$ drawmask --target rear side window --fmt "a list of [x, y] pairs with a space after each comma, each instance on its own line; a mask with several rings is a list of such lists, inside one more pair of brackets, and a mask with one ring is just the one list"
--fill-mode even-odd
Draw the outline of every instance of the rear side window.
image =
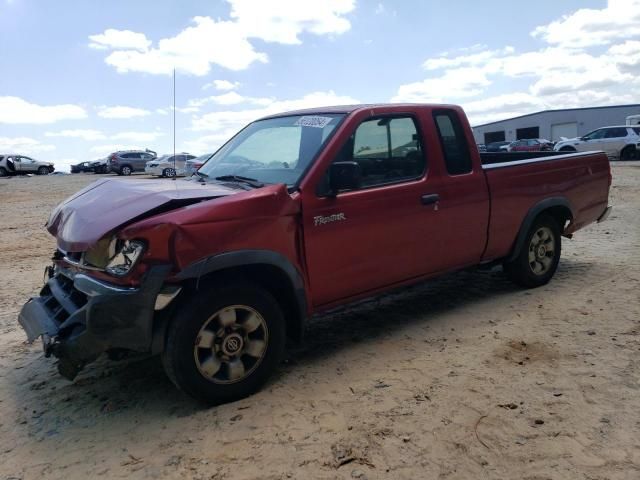
[[[633, 127], [632, 130], [634, 131], [636, 135], [640, 135], [640, 127]], [[1, 160], [1, 156], [0, 158]]]
[[433, 115], [439, 137], [447, 171], [451, 175], [457, 175], [471, 172], [472, 168], [470, 153], [466, 140], [462, 126], [456, 113], [449, 110], [443, 110], [439, 111], [434, 111]]
[[626, 128], [620, 128], [613, 128], [607, 129], [605, 136], [605, 138], [616, 138], [625, 137], [629, 134], [628, 133]]

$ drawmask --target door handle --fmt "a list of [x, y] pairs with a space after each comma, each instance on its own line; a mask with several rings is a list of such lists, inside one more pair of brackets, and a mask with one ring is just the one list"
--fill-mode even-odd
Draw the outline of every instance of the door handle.
[[440, 198], [438, 194], [426, 194], [421, 196], [421, 204], [424, 205], [430, 205], [436, 203], [440, 200]]

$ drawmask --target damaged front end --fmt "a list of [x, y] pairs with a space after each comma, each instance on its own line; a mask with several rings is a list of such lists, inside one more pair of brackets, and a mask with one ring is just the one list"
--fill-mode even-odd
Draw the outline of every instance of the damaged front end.
[[85, 365], [93, 361], [102, 353], [112, 349], [123, 349], [140, 352], [150, 352], [153, 335], [153, 318], [158, 300], [163, 303], [166, 296], [175, 292], [163, 292], [164, 281], [170, 271], [170, 265], [158, 265], [150, 268], [145, 274], [139, 286], [134, 288], [114, 285], [58, 266], [48, 268], [49, 278], [38, 296], [30, 299], [23, 307], [19, 315], [19, 321], [31, 343], [41, 335], [45, 357], [53, 355], [59, 359], [58, 370], [65, 377], [72, 380]]

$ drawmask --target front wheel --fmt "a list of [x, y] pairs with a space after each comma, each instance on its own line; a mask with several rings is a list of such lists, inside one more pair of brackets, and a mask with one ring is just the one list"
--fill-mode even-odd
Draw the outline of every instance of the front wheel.
[[170, 325], [162, 358], [167, 375], [181, 389], [191, 396], [208, 404], [219, 404], [238, 400], [251, 394], [262, 386], [277, 367], [284, 351], [285, 341], [285, 324], [280, 306], [269, 292], [249, 283], [236, 283], [225, 287], [219, 284], [195, 293], [185, 301]]
[[39, 167], [37, 171], [38, 175], [47, 175], [50, 173], [49, 168], [42, 166], [44, 167]]
[[9, 175], [8, 171], [3, 167], [0, 167], [0, 177], [4, 177]]
[[169, 178], [177, 176], [176, 175], [176, 170], [172, 168], [167, 168], [163, 170], [162, 175], [164, 177], [169, 177]]
[[534, 222], [529, 230], [524, 244], [518, 256], [512, 261], [505, 262], [503, 266], [505, 272], [510, 279], [517, 284], [529, 288], [533, 288], [541, 286], [549, 282], [557, 268], [561, 253], [561, 231], [555, 219], [548, 215], [540, 215]]

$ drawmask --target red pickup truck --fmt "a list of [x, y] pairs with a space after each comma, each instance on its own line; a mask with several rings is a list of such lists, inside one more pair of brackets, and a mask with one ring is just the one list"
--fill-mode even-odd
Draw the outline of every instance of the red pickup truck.
[[30, 341], [42, 336], [45, 354], [57, 356], [59, 372], [72, 380], [82, 367], [103, 353], [140, 352], [160, 354], [169, 377], [188, 394], [212, 404], [240, 399], [259, 388], [279, 364], [287, 338], [300, 341], [306, 321], [313, 313], [469, 266], [502, 264], [507, 275], [523, 287], [537, 287], [550, 281], [560, 260], [561, 238], [609, 215], [608, 194], [612, 178], [605, 153], [478, 153], [464, 111], [455, 105], [400, 105], [329, 107], [273, 115], [251, 123], [224, 145], [189, 180], [98, 180], [54, 208], [46, 226], [58, 242], [43, 290], [25, 304], [18, 318]]

